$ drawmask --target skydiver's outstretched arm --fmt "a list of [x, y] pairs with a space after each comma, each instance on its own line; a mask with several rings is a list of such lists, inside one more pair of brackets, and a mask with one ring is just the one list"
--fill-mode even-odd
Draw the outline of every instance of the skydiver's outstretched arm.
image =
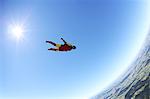
[[67, 43], [62, 37], [61, 39], [66, 45]]
[[51, 41], [46, 41], [46, 43], [49, 43], [55, 46], [57, 45], [53, 42]]

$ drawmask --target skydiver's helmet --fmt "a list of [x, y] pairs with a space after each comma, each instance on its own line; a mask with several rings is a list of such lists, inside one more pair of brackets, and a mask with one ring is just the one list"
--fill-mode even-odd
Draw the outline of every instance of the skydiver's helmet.
[[76, 46], [72, 46], [72, 49], [76, 49]]

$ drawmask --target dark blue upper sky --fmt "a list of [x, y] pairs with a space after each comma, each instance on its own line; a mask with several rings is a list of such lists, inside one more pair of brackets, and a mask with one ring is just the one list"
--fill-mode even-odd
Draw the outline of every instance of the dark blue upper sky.
[[[0, 28], [0, 97], [4, 99], [7, 97], [27, 97], [33, 99], [33, 97], [44, 97], [46, 99], [63, 99], [67, 99], [89, 97], [103, 90], [115, 80], [124, 72], [134, 59], [138, 52], [148, 32], [150, 21], [150, 2], [147, 0], [144, 1], [140, 0], [62, 0], [13, 0], [0, 0], [0, 26], [3, 28]], [[60, 39], [62, 37], [72, 44], [76, 45], [77, 49], [69, 52], [53, 52], [46, 50], [52, 46], [45, 43], [46, 40], [51, 40], [57, 43], [63, 43]], [[24, 38], [18, 41], [8, 33], [10, 24], [23, 24], [24, 30]]]

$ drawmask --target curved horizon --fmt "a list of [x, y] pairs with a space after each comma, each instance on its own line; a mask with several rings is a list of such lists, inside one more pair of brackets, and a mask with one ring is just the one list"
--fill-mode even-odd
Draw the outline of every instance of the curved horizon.
[[143, 45], [139, 53], [136, 58], [129, 67], [122, 75], [122, 77], [119, 77], [111, 86], [107, 87], [107, 89], [92, 97], [91, 99], [104, 99], [110, 97], [108, 98], [115, 99], [113, 98], [119, 99], [117, 98], [126, 99], [130, 98], [139, 99], [144, 99], [149, 98], [149, 87], [150, 65], [150, 54], [149, 56], [150, 50], [150, 32], [149, 32]]
[[[134, 1], [130, 0], [126, 1], [112, 0], [114, 1], [84, 0], [71, 0], [73, 1], [64, 0], [64, 2], [57, 0], [34, 1], [30, 0], [2, 0], [0, 3], [0, 25], [2, 28], [0, 31], [0, 98], [4, 99], [15, 98], [32, 98], [43, 97], [44, 99], [49, 98], [73, 98], [71, 99], [80, 98], [78, 99], [88, 98], [106, 89], [114, 82], [128, 69], [130, 65], [135, 59], [140, 50], [148, 32], [150, 21], [150, 1], [147, 0], [143, 1]], [[50, 40], [54, 42], [62, 44], [60, 38], [63, 37], [68, 42], [77, 46], [77, 49], [66, 53], [48, 51], [47, 49], [54, 46], [46, 44], [45, 41]], [[16, 26], [19, 26], [19, 30], [23, 34], [16, 33], [12, 33]]]

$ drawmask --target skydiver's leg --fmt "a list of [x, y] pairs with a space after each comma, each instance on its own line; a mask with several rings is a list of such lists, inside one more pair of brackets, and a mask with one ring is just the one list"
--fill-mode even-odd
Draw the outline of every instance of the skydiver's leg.
[[60, 50], [56, 48], [50, 48], [47, 50], [58, 51]]
[[57, 45], [53, 42], [51, 41], [46, 41], [46, 43], [49, 43], [55, 46]]

